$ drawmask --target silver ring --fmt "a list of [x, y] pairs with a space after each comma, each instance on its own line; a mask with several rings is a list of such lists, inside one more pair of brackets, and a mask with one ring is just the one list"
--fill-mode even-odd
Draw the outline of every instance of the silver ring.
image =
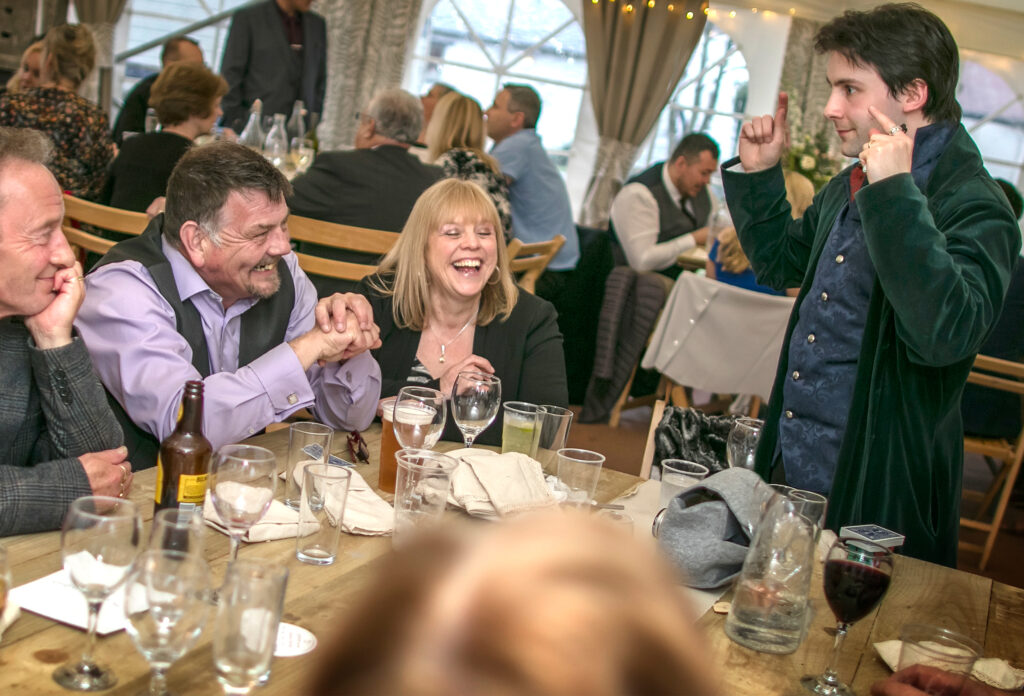
[[895, 136], [898, 132], [903, 132], [903, 129], [899, 126], [893, 126], [889, 131], [889, 135], [891, 136]]

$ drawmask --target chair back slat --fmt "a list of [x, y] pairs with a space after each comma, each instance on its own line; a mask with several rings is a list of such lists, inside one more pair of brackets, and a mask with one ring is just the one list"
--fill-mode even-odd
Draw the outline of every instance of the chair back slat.
[[382, 255], [387, 253], [399, 239], [399, 233], [332, 223], [296, 215], [290, 215], [288, 219], [289, 233], [293, 241], [308, 242], [339, 249]]
[[508, 253], [510, 261], [510, 269], [513, 274], [521, 274], [517, 281], [520, 286], [532, 294], [535, 292], [536, 283], [554, 257], [565, 243], [566, 239], [564, 235], [557, 235], [552, 239], [544, 242], [524, 243], [518, 239], [513, 239], [508, 246]]

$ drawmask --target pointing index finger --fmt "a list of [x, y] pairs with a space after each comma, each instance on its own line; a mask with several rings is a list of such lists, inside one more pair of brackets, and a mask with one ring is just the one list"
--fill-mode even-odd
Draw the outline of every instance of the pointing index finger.
[[905, 130], [889, 118], [889, 117], [874, 106], [868, 106], [869, 113], [882, 128], [882, 132], [886, 133], [891, 132], [894, 127], [903, 130]]

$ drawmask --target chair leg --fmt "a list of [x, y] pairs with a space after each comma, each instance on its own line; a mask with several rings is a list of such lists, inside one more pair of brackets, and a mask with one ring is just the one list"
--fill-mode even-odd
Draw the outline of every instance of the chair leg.
[[[996, 500], [999, 493], [1005, 487], [1007, 475], [1009, 471], [1011, 462], [1004, 461], [1001, 468], [994, 472], [995, 475], [993, 480], [981, 501], [976, 518], [981, 520], [987, 513], [993, 502]], [[986, 461], [992, 458], [986, 457]]]
[[1005, 474], [1002, 492], [992, 521], [992, 526], [986, 539], [979, 566], [980, 570], [984, 571], [992, 551], [997, 535], [1000, 530], [1003, 518], [1012, 493], [1014, 485], [1020, 470], [1022, 458], [1019, 454], [1013, 462], [1007, 462], [1000, 473]]
[[612, 409], [609, 419], [609, 426], [613, 428], [618, 427], [620, 420], [622, 411], [629, 398], [630, 391], [637, 371], [639, 367], [639, 363], [634, 367], [626, 384], [615, 404]]

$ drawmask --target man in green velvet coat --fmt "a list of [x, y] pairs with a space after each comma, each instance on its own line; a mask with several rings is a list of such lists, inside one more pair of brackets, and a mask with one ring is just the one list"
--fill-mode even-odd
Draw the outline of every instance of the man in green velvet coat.
[[860, 160], [827, 183], [800, 220], [791, 220], [779, 161], [788, 140], [786, 95], [781, 94], [777, 114], [753, 119], [742, 127], [738, 158], [722, 166], [727, 202], [758, 281], [775, 288], [801, 287], [790, 321], [755, 467], [762, 476], [829, 495], [828, 527], [872, 522], [906, 535], [905, 554], [949, 565], [956, 563], [963, 448], [959, 401], [972, 361], [997, 318], [1022, 241], [1006, 199], [985, 170], [979, 152], [961, 124], [955, 89], [958, 77], [958, 50], [942, 20], [917, 5], [900, 4], [844, 14], [822, 27], [816, 38], [816, 49], [828, 54], [827, 78], [832, 92], [823, 113], [834, 124], [845, 155]]

